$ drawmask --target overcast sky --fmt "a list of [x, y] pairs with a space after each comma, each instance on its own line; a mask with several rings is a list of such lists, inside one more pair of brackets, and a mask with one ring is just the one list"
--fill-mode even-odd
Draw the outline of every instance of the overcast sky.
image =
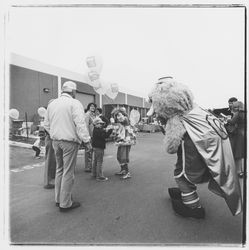
[[102, 8], [85, 8], [79, 7], [51, 8], [26, 8], [16, 7], [10, 9], [8, 30], [9, 40], [9, 51], [75, 72], [85, 74], [87, 69], [85, 60], [87, 56], [97, 54], [102, 57], [103, 65], [101, 77], [105, 82], [114, 82], [146, 97], [153, 84], [159, 77], [168, 75], [172, 76], [177, 80], [188, 85], [194, 94], [196, 102], [205, 108], [226, 107], [228, 98], [234, 95], [243, 101], [244, 93], [244, 8]]

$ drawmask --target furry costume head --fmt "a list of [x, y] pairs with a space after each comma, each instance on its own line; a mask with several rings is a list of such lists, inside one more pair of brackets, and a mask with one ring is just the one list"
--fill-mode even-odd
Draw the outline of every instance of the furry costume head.
[[188, 87], [182, 84], [177, 82], [171, 77], [163, 77], [165, 78], [160, 78], [149, 95], [149, 98], [152, 104], [151, 108], [147, 114], [149, 117], [155, 113], [167, 121], [165, 129], [166, 134], [165, 137], [164, 142], [168, 153], [176, 153], [179, 146], [186, 131], [182, 123], [182, 116], [192, 110], [194, 105], [193, 100], [193, 96], [191, 92]]

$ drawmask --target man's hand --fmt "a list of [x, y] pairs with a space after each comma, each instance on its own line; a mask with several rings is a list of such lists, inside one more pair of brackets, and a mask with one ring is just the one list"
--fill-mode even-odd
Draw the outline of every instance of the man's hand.
[[92, 150], [92, 146], [90, 141], [86, 143], [85, 144], [85, 151], [87, 152]]

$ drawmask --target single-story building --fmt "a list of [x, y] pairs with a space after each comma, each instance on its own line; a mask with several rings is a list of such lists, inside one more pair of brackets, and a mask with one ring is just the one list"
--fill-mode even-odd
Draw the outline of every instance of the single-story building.
[[105, 95], [100, 95], [94, 91], [93, 87], [87, 83], [87, 79], [86, 75], [73, 72], [57, 67], [40, 62], [36, 60], [12, 53], [10, 57], [10, 76], [9, 87], [10, 93], [9, 98], [9, 108], [18, 110], [20, 114], [19, 120], [25, 120], [25, 114], [26, 114], [28, 122], [32, 122], [35, 124], [39, 124], [39, 116], [37, 112], [39, 107], [47, 107], [48, 101], [59, 96], [61, 92], [61, 87], [65, 81], [71, 80], [77, 84], [77, 99], [82, 102], [85, 109], [88, 103], [92, 102], [103, 109], [103, 114], [109, 119], [113, 108], [120, 106], [124, 106], [129, 114], [132, 109], [137, 109], [140, 113], [141, 117], [145, 117], [150, 105], [143, 97], [133, 95], [132, 92], [126, 93], [120, 91], [114, 101]]

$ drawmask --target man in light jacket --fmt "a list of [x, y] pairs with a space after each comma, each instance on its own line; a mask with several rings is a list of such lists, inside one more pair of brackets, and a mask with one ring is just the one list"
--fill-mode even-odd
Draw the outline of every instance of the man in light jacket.
[[68, 81], [63, 84], [61, 96], [49, 104], [47, 110], [47, 115], [45, 119], [44, 126], [53, 141], [53, 146], [55, 153], [57, 166], [56, 166], [55, 189], [55, 201], [61, 212], [65, 212], [80, 206], [80, 202], [72, 201], [72, 190], [75, 176], [74, 175], [78, 150], [82, 141], [84, 141], [87, 150], [91, 149], [90, 137], [85, 123], [84, 110], [83, 106], [80, 101], [75, 99], [76, 93], [76, 85], [73, 81]]

